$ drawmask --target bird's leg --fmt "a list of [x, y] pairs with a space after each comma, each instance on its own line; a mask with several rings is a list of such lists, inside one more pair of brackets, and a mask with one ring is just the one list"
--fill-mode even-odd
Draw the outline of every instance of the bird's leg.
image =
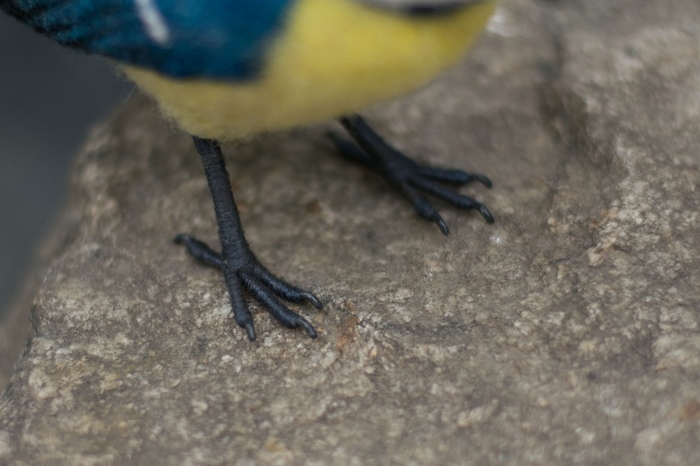
[[454, 206], [466, 210], [477, 209], [488, 223], [494, 223], [494, 218], [486, 206], [469, 197], [454, 192], [445, 188], [441, 183], [458, 186], [477, 181], [490, 188], [492, 183], [487, 177], [477, 174], [470, 174], [460, 170], [436, 168], [420, 165], [389, 145], [375, 132], [370, 127], [361, 116], [351, 116], [339, 119], [341, 123], [353, 138], [357, 145], [331, 134], [340, 154], [351, 160], [362, 164], [379, 173], [405, 197], [409, 200], [418, 214], [428, 220], [435, 222], [446, 236], [450, 231], [445, 222], [428, 200], [418, 191], [422, 191], [445, 201]]
[[232, 193], [228, 174], [219, 144], [215, 141], [194, 137], [194, 142], [201, 158], [213, 201], [222, 250], [219, 254], [197, 239], [185, 234], [178, 235], [174, 241], [185, 245], [192, 256], [204, 263], [222, 270], [229, 293], [234, 317], [239, 326], [245, 329], [251, 342], [256, 338], [252, 316], [245, 301], [243, 294], [245, 290], [273, 316], [288, 328], [302, 328], [314, 339], [317, 335], [315, 329], [308, 321], [282, 304], [277, 297], [296, 302], [308, 301], [318, 309], [323, 306], [316, 296], [291, 285], [277, 278], [258, 261], [246, 241], [238, 212]]

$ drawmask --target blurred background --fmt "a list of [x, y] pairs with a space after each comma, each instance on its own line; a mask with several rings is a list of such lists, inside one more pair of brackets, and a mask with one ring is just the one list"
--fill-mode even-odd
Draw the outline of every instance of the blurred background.
[[64, 198], [66, 181], [72, 161], [90, 127], [108, 115], [131, 91], [128, 84], [114, 77], [108, 64], [103, 61], [67, 50], [40, 36], [0, 11], [0, 319], [4, 315], [32, 260], [33, 253], [57, 215]]

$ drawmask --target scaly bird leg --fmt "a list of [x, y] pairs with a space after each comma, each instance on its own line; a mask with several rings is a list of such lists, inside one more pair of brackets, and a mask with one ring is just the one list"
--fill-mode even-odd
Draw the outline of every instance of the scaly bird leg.
[[176, 237], [175, 241], [186, 246], [187, 250], [193, 257], [206, 264], [222, 270], [229, 293], [234, 317], [239, 326], [245, 329], [250, 340], [255, 340], [256, 336], [252, 316], [245, 301], [243, 294], [245, 290], [273, 316], [285, 326], [291, 328], [304, 328], [311, 338], [316, 338], [317, 334], [313, 326], [305, 319], [281, 303], [278, 297], [294, 302], [307, 301], [320, 310], [323, 305], [316, 296], [289, 284], [273, 275], [256, 258], [246, 241], [238, 211], [233, 196], [223, 156], [219, 144], [215, 141], [194, 137], [194, 142], [201, 158], [213, 201], [222, 249], [221, 255], [190, 235], [181, 234]]
[[432, 205], [419, 191], [422, 191], [440, 199], [458, 208], [466, 210], [477, 209], [488, 223], [494, 223], [493, 215], [486, 206], [471, 198], [446, 189], [440, 183], [458, 186], [477, 181], [488, 187], [492, 185], [491, 181], [483, 175], [467, 173], [461, 170], [435, 168], [421, 165], [407, 157], [389, 145], [358, 115], [339, 119], [341, 123], [353, 138], [357, 145], [330, 134], [342, 156], [355, 162], [362, 164], [379, 173], [409, 201], [420, 216], [437, 224], [444, 235], [448, 235], [449, 230], [445, 222]]

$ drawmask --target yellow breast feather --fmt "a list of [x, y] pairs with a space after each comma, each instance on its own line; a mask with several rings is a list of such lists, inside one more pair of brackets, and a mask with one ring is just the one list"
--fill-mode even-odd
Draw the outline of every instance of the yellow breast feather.
[[404, 15], [368, 7], [350, 0], [298, 0], [289, 15], [285, 29], [276, 40], [263, 73], [256, 81], [242, 83], [195, 79], [177, 80], [147, 70], [130, 67], [125, 68], [127, 75], [158, 101], [165, 114], [176, 121], [184, 130], [199, 137], [227, 141], [260, 132], [308, 124], [356, 111], [376, 102], [398, 96], [424, 84], [444, 69], [455, 63], [481, 32], [495, 8], [496, 0], [491, 0], [447, 14], [421, 17]]

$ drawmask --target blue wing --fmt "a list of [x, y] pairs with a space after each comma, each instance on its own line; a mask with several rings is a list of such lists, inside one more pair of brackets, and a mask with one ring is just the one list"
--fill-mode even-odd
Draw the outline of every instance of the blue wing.
[[173, 77], [199, 77], [244, 79], [256, 76], [264, 64], [265, 53], [270, 42], [284, 25], [284, 15], [294, 0], [0, 0], [0, 8], [41, 33], [62, 44], [132, 65], [148, 68]]

